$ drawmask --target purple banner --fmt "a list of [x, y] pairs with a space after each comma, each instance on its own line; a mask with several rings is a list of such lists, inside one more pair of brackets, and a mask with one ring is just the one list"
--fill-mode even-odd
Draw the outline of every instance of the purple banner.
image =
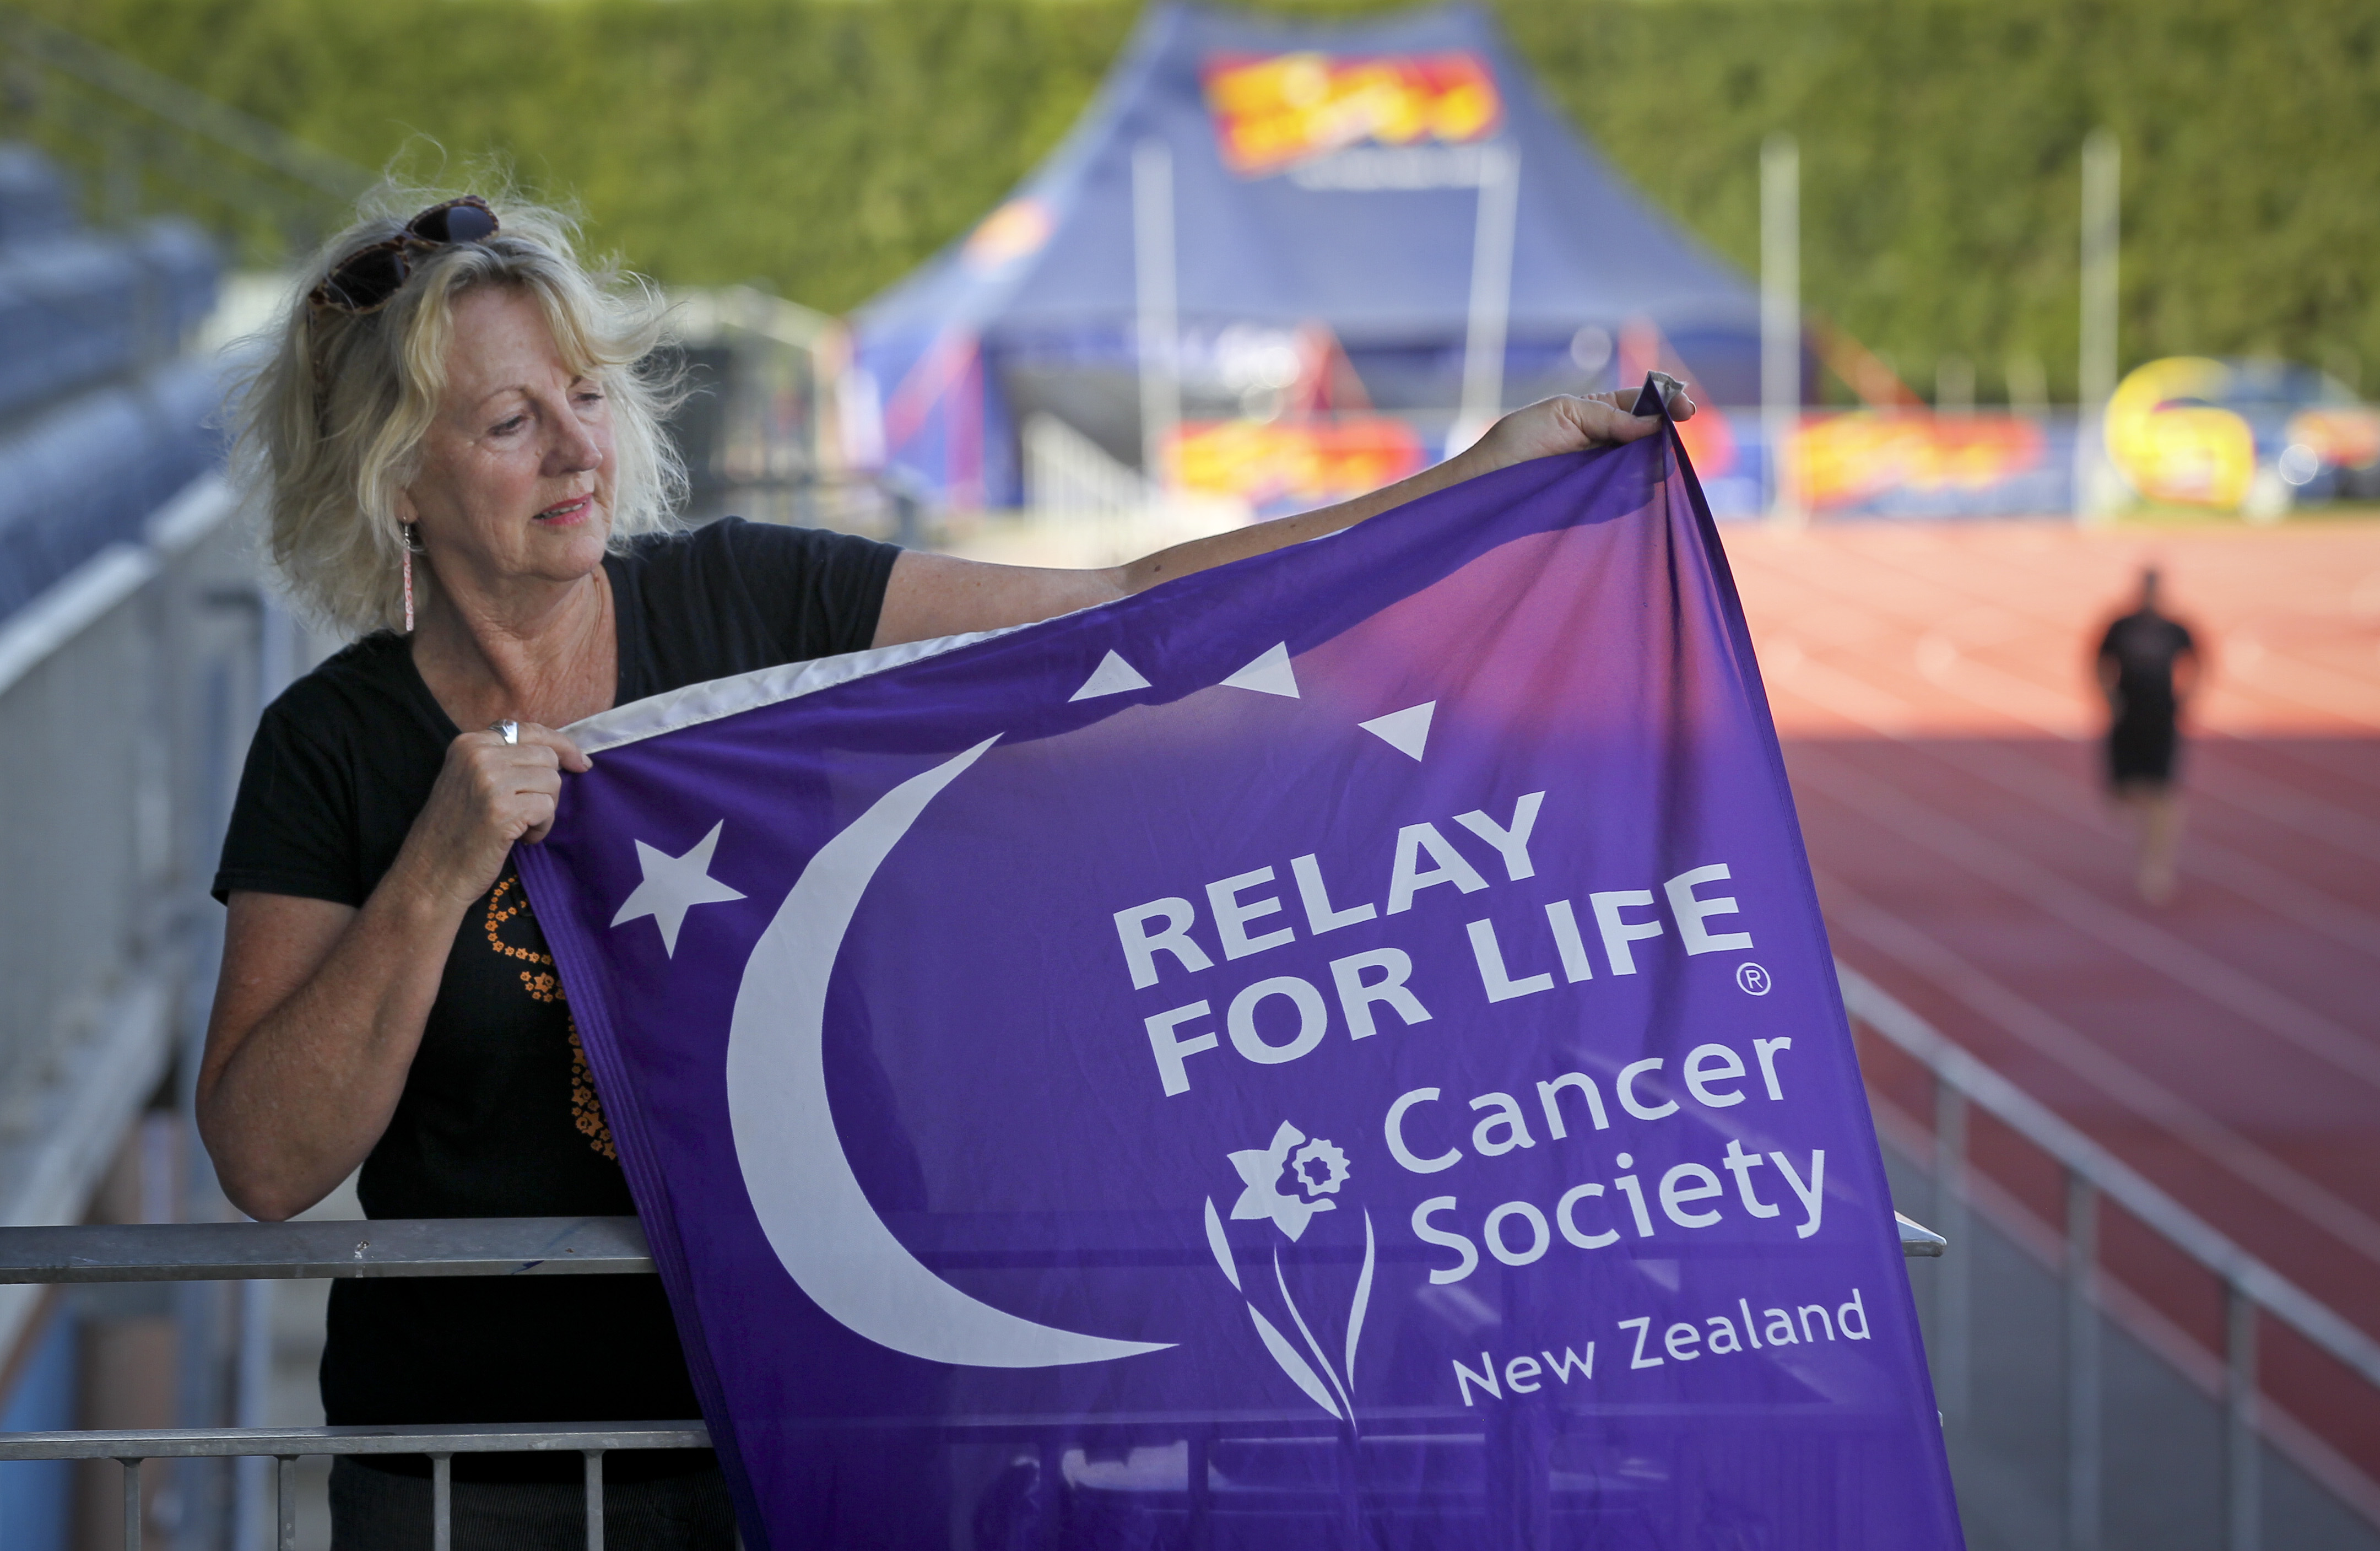
[[581, 726], [595, 769], [569, 782], [551, 839], [521, 850], [753, 1546], [1738, 1547], [1914, 1551], [1961, 1543], [1906, 1272], [1791, 798], [1741, 613], [1708, 513], [1669, 432], [1625, 448], [1518, 466], [1306, 543], [1029, 628], [776, 669], [622, 708]]

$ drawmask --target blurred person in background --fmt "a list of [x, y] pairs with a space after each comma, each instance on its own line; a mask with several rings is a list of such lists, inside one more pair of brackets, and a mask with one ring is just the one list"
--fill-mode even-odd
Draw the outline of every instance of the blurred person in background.
[[[354, 1170], [368, 1217], [627, 1216], [635, 1208], [569, 1004], [510, 855], [548, 831], [565, 775], [590, 763], [561, 728], [620, 703], [790, 661], [1029, 622], [1119, 599], [1162, 581], [1330, 532], [1439, 488], [1525, 459], [1636, 439], [1660, 429], [1613, 395], [1551, 399], [1508, 416], [1461, 456], [1356, 501], [1188, 543], [1112, 569], [1069, 571], [992, 565], [905, 551], [851, 535], [724, 520], [687, 532], [663, 422], [678, 390], [651, 366], [662, 322], [649, 285], [579, 263], [569, 221], [516, 200], [448, 200], [410, 216], [394, 198], [324, 248], [240, 403], [240, 457], [278, 576], [298, 603], [354, 639], [267, 709], [249, 754], [214, 888], [229, 909], [223, 968], [199, 1081], [200, 1126], [227, 1195], [256, 1218], [285, 1219], [320, 1202]], [[332, 1424], [587, 1424], [693, 1417], [698, 1400], [656, 1277], [341, 1279], [332, 1294], [321, 1390]], [[454, 1545], [460, 1551], [582, 1545], [583, 1494], [575, 1456], [475, 1454], [454, 1460]], [[620, 1548], [731, 1545], [735, 1533], [725, 1482], [708, 1452], [657, 1451], [608, 1457], [605, 1542]], [[330, 1498], [336, 1551], [429, 1545], [433, 1492], [426, 1460], [339, 1458]]]
[[2163, 904], [2173, 895], [2182, 820], [2181, 800], [2175, 784], [2182, 703], [2197, 687], [2201, 660], [2190, 629], [2159, 611], [2160, 576], [2155, 567], [2142, 571], [2138, 605], [2107, 625], [2095, 659], [2096, 676], [2112, 715], [2107, 747], [2109, 787], [2114, 799], [2131, 813], [2140, 847], [2135, 886], [2143, 901]]

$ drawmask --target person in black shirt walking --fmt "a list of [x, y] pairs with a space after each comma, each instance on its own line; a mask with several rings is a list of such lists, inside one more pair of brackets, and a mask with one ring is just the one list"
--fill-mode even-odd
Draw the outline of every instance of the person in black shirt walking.
[[2139, 606], [2108, 625], [2096, 652], [2096, 677], [2112, 712], [2107, 743], [2107, 772], [2112, 796], [2133, 814], [2139, 836], [2138, 891], [2146, 902], [2161, 905], [2172, 896], [2182, 822], [2181, 800], [2175, 785], [2181, 704], [2196, 686], [2201, 660], [2191, 631], [2158, 610], [2160, 573], [2148, 567], [2142, 574]]

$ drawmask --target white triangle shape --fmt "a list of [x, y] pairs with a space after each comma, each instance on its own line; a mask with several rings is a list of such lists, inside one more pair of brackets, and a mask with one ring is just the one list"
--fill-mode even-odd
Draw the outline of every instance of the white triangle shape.
[[1240, 670], [1221, 681], [1221, 685], [1284, 697], [1298, 698], [1300, 694], [1285, 642], [1276, 645]]
[[1149, 687], [1150, 683], [1113, 650], [1110, 650], [1079, 689], [1069, 698], [1071, 702]]
[[1422, 758], [1435, 707], [1433, 700], [1361, 722], [1359, 726], [1417, 761]]

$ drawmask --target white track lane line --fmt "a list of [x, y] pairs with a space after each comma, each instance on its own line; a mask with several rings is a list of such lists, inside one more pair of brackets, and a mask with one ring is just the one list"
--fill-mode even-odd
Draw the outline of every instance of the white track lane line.
[[[2218, 756], [2202, 760], [2187, 781], [2189, 790], [2372, 860], [2380, 861], [2380, 823], [2332, 802], [2228, 762]], [[1778, 648], [1763, 662], [1778, 688], [1889, 739], [1907, 740], [1921, 736], [1919, 711], [1891, 693], [1809, 654], [1798, 635], [1787, 633], [1774, 636]], [[1934, 685], [1978, 707], [2026, 724], [2059, 741], [2098, 742], [2096, 735], [2082, 737], [2010, 702], [2020, 697], [2050, 693], [2030, 680], [1960, 653], [1955, 663], [1925, 677]], [[2192, 737], [2202, 749], [2235, 744], [2256, 748], [2343, 779], [2361, 780], [2361, 775], [2298, 757], [2293, 750], [2228, 733], [2209, 733]], [[1978, 692], [1976, 678], [2001, 680], [1990, 697]]]
[[2262, 747], [2252, 740], [2219, 735], [2200, 740], [2200, 747], [2207, 752], [2194, 762], [2186, 783], [2190, 793], [2209, 798], [2369, 860], [2380, 862], [2380, 824], [2360, 814], [2226, 760], [2229, 744]]
[[[1916, 673], [1926, 682], [2060, 743], [2090, 742], [2094, 733], [2078, 726], [2080, 718], [2070, 713], [2061, 718], [2039, 714], [2035, 703], [2054, 697], [2051, 693], [2030, 680], [1967, 655], [1949, 638], [1937, 633], [1919, 637], [1914, 648]], [[2054, 697], [2068, 701], [2067, 709], [2071, 710], [2070, 697]]]
[[[2380, 959], [2380, 918], [2203, 836], [2192, 836], [2181, 852], [2180, 867], [2225, 888], [2273, 914], [2375, 959]], [[2076, 811], [2073, 784], [2041, 762], [1981, 745], [1973, 764], [1955, 758], [1937, 745], [1911, 745], [1949, 767], [2031, 803], [2100, 837], [2107, 832], [2090, 811]]]
[[1778, 654], [1779, 660], [1765, 676], [1777, 689], [1803, 699], [1879, 737], [1896, 742], [1924, 735], [1917, 711], [1902, 699], [1861, 679], [1803, 654], [1791, 644]]
[[2380, 1095], [2380, 1047], [2269, 985], [2154, 926], [2136, 920], [2064, 878], [1946, 814], [1923, 806], [1894, 788], [1865, 775], [1813, 744], [1799, 744], [1793, 767], [1797, 781], [1805, 775], [1833, 798], [1913, 844], [2036, 904], [2045, 913], [2368, 1085]]
[[[2075, 633], [2074, 620], [2042, 608], [2009, 602], [2007, 596], [1956, 582], [1886, 555], [1861, 551], [1860, 560], [1897, 574], [1903, 580], [1956, 599], [1986, 614], [1997, 612], [2031, 624], [2038, 631], [2058, 634]], [[2313, 710], [2337, 721], [2380, 728], [2380, 720], [2277, 689], [2261, 676], [2242, 671], [2232, 680], [2266, 698]], [[1873, 610], [1879, 591], [1839, 580], [1836, 574], [1826, 575], [1824, 580], [1794, 574], [1803, 585]], [[2316, 679], [2360, 691], [2367, 687], [2358, 681], [2281, 652], [2261, 642], [2260, 660], [2282, 659]], [[1969, 552], [1968, 561], [1995, 563], [2003, 571], [2012, 569], [2005, 559], [1987, 552]], [[2219, 657], [2219, 643], [2209, 642], [2210, 660]], [[2035, 578], [2021, 568], [2015, 575], [2029, 581]], [[2019, 597], [2029, 595], [2031, 588], [2016, 588]], [[2087, 651], [2088, 638], [2078, 635]], [[2039, 685], [2046, 694], [2057, 691]]]
[[[2233, 662], [2230, 671], [2237, 682], [2247, 683], [2270, 698], [2320, 712], [2326, 716], [2380, 733], [2380, 717], [2368, 712], [2343, 710], [2336, 705], [2294, 692], [2301, 684], [2318, 693], [2325, 684], [2369, 696], [2371, 685], [2299, 657], [2288, 656], [2259, 641], [2260, 650]], [[2289, 687], [2278, 687], [2274, 681], [2282, 675], [2267, 671], [2275, 663], [2285, 669], [2292, 683]]]
[[[1926, 672], [1923, 656], [1912, 663], [1912, 675], [1937, 688], [1947, 688], [1969, 703], [2063, 741], [2077, 738], [2071, 721], [2061, 723], [2043, 716], [2034, 703], [2043, 701], [2073, 703], [2075, 690], [2059, 688], [1975, 660], [1959, 650], [1957, 644], [1930, 624], [1941, 618], [1938, 610], [1927, 615], [1925, 622], [1894, 621], [1896, 644], [1906, 639], [1914, 654], [1929, 637], [1942, 639], [1958, 656], [1957, 669], [1973, 675], [1994, 677], [2002, 697], [1985, 698], [1969, 686], [1957, 685]], [[1805, 590], [1831, 602], [1833, 609], [1873, 607], [1876, 591], [1871, 587], [1828, 576], [1825, 580], [1795, 577], [1794, 581]], [[2024, 624], [2022, 615], [1985, 603], [1973, 604], [1975, 612], [1994, 612]], [[1913, 725], [1918, 718], [1913, 709], [1908, 714]], [[2011, 699], [2027, 703], [2021, 706], [2009, 703]]]
[[2372, 740], [2345, 740], [2311, 737], [2273, 738], [2251, 737], [2227, 731], [2212, 734], [2229, 742], [2253, 746], [2283, 760], [2320, 773], [2333, 782], [2342, 782], [2380, 793], [2380, 772], [2367, 768], [2370, 760], [2352, 766], [2323, 756], [2330, 751], [2328, 745], [2350, 741], [2368, 744]]
[[[1795, 652], [1792, 661], [1780, 665], [1779, 685], [1815, 705], [1872, 729], [1878, 735], [2072, 819], [2077, 817], [2042, 792], [2038, 783], [2010, 780], [1974, 765], [1961, 763], [1911, 731], [1916, 713], [1888, 692], [1860, 678]], [[2272, 868], [2202, 837], [2192, 841], [2183, 854], [2183, 866], [2298, 924], [2367, 954], [2380, 956], [2380, 920], [2312, 890]], [[1936, 680], [1940, 688], [1986, 709], [2001, 709], [1951, 680], [1951, 668]], [[2086, 818], [2078, 819], [2097, 834], [2099, 828]], [[1796, 740], [1796, 746], [1809, 746], [1815, 740]], [[2034, 723], [2056, 736], [2055, 729]]]
[[[1877, 905], [1823, 871], [1818, 878], [1830, 922], [1839, 929], [1906, 969], [2037, 1054], [2066, 1070], [2125, 1110], [2164, 1133], [2365, 1258], [2380, 1266], [2380, 1220], [2256, 1144], [1968, 961], [1900, 915]], [[2067, 1117], [2089, 1131], [2088, 1123], [2069, 1112]]]

